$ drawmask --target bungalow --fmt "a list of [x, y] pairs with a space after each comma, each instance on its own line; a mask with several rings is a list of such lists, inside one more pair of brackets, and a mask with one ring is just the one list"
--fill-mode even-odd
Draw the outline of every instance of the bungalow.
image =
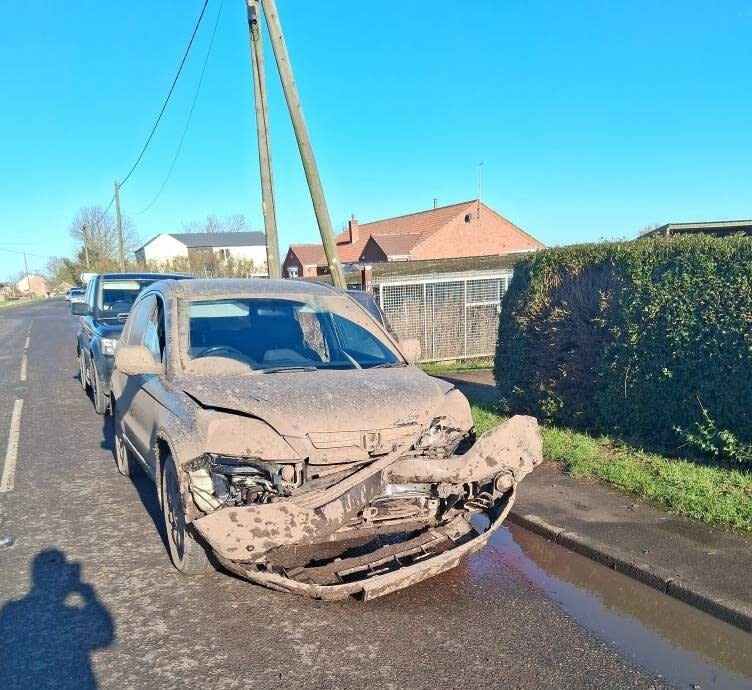
[[736, 221], [710, 221], [694, 222], [672, 223], [665, 224], [646, 233], [641, 237], [660, 236], [670, 237], [675, 235], [690, 234], [707, 234], [719, 237], [740, 233], [748, 235], [752, 235], [752, 220], [738, 220]]
[[[348, 221], [347, 228], [336, 237], [338, 256], [344, 266], [371, 263], [484, 256], [495, 256], [534, 251], [544, 248], [543, 244], [477, 199], [466, 202], [372, 222], [361, 225], [355, 217]], [[287, 277], [308, 277], [328, 273], [328, 267], [322, 244], [292, 244], [283, 263], [283, 275]]]
[[235, 259], [252, 261], [255, 266], [266, 267], [266, 245], [264, 233], [259, 231], [238, 232], [192, 233], [162, 233], [152, 238], [134, 252], [139, 263], [163, 264], [179, 258], [200, 259], [213, 258], [221, 260]]

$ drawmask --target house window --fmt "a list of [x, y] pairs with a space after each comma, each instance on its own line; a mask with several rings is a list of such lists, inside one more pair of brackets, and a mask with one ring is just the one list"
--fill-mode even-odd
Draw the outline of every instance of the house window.
[[298, 267], [296, 266], [291, 266], [287, 268], [288, 277], [291, 278], [297, 278], [298, 276]]
[[226, 248], [220, 248], [219, 251], [220, 257], [225, 261], [229, 260], [231, 257], [231, 253], [230, 249]]

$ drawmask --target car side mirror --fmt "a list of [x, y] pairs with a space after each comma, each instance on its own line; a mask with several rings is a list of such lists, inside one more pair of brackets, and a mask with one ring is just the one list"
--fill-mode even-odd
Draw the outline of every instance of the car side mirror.
[[414, 364], [420, 360], [422, 353], [421, 345], [419, 340], [415, 338], [407, 338], [399, 340], [399, 347], [405, 357], [409, 363]]
[[72, 302], [70, 306], [71, 308], [71, 312], [73, 315], [86, 316], [90, 314], [89, 305], [85, 302]]
[[163, 371], [163, 366], [155, 360], [153, 353], [145, 345], [118, 345], [115, 354], [115, 367], [124, 374], [128, 376], [144, 375], [149, 374], [161, 374]]

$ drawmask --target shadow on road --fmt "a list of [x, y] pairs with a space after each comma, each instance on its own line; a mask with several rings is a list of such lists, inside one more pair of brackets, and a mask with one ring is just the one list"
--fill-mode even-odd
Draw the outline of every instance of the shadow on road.
[[32, 563], [32, 581], [30, 590], [22, 599], [6, 603], [0, 611], [0, 688], [6, 690], [28, 688], [65, 690], [70, 689], [90, 690], [98, 687], [89, 658], [93, 651], [110, 646], [116, 638], [113, 619], [106, 607], [100, 602], [92, 586], [81, 580], [79, 563], [69, 561], [59, 549], [47, 549], [37, 554]]

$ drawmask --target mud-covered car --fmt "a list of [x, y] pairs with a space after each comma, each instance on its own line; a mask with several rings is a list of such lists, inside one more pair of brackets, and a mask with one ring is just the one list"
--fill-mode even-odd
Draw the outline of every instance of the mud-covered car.
[[476, 440], [468, 401], [453, 385], [425, 374], [407, 361], [417, 355], [416, 341], [397, 344], [353, 298], [324, 285], [285, 280], [195, 280], [154, 283], [142, 293], [130, 314], [116, 352], [112, 383], [118, 470], [129, 476], [139, 461], [158, 485], [172, 560], [179, 570], [190, 575], [210, 568], [210, 560], [250, 580], [272, 588], [327, 599], [376, 597], [456, 566], [461, 557], [482, 547], [510, 510], [519, 483], [541, 459], [541, 439], [535, 419], [516, 416]]

